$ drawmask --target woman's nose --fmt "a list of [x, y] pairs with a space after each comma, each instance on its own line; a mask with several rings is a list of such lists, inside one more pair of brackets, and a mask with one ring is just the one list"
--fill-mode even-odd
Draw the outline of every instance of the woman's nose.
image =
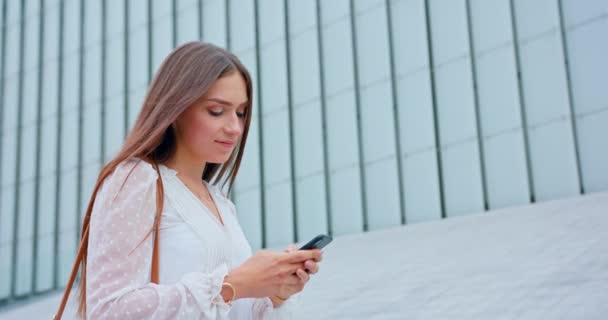
[[241, 119], [236, 114], [228, 118], [230, 119], [228, 121], [228, 122], [225, 127], [226, 133], [230, 134], [231, 135], [235, 135], [240, 136], [242, 133], [243, 129], [243, 125]]

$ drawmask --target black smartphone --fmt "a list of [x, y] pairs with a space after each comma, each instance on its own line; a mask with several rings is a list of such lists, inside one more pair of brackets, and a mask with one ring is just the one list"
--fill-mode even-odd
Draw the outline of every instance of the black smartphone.
[[317, 236], [301, 247], [299, 250], [304, 250], [321, 249], [323, 248], [333, 240], [332, 236], [322, 234]]

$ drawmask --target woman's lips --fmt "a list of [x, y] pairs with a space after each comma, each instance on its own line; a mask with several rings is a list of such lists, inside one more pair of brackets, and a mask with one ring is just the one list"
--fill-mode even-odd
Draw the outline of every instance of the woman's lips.
[[223, 146], [227, 148], [232, 148], [235, 144], [234, 142], [226, 141], [222, 141], [216, 140], [216, 142]]

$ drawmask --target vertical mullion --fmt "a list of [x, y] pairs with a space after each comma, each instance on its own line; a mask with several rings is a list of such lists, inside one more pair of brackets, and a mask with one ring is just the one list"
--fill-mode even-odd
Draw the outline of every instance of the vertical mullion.
[[385, 0], [388, 37], [388, 48], [390, 69], [391, 87], [391, 91], [393, 103], [394, 132], [395, 138], [396, 162], [397, 168], [399, 195], [399, 200], [401, 220], [401, 224], [406, 224], [407, 221], [405, 203], [405, 189], [403, 179], [403, 171], [400, 129], [400, 125], [399, 108], [397, 98], [397, 80], [395, 67], [394, 38], [392, 23], [391, 8], [391, 0]]
[[62, 178], [60, 173], [62, 157], [61, 154], [61, 145], [60, 141], [62, 134], [62, 129], [63, 99], [62, 95], [63, 85], [63, 72], [64, 50], [63, 46], [64, 40], [64, 36], [65, 0], [59, 0], [59, 26], [58, 61], [58, 71], [57, 106], [58, 110], [57, 115], [57, 126], [56, 153], [56, 165], [55, 172], [56, 176], [55, 195], [55, 212], [54, 237], [53, 284], [53, 288], [59, 288], [59, 219], [60, 203], [61, 199], [59, 191], [62, 185]]
[[231, 29], [230, 24], [231, 20], [230, 19], [230, 12], [231, 1], [229, 0], [225, 0], [225, 20], [226, 40], [226, 46], [227, 50], [231, 50], [231, 37], [230, 33]]
[[326, 201], [327, 229], [329, 235], [333, 234], [332, 218], [331, 177], [330, 178], [331, 173], [329, 164], [327, 128], [327, 100], [325, 88], [325, 75], [323, 49], [324, 51], [323, 42], [323, 26], [322, 21], [320, 0], [316, 0], [317, 37], [320, 75], [319, 73], [320, 93], [321, 110], [323, 153], [324, 179], [325, 185]]
[[101, 95], [101, 145], [101, 154], [100, 158], [101, 164], [105, 163], [106, 143], [107, 127], [106, 129], [107, 103], [107, 88], [106, 84], [107, 74], [107, 50], [108, 44], [107, 20], [108, 16], [107, 11], [107, 4], [108, 0], [102, 0], [101, 5], [102, 5], [101, 16], [101, 89], [100, 87]]
[[479, 99], [479, 87], [478, 89], [475, 49], [473, 35], [473, 25], [470, 4], [470, 0], [465, 0], [467, 20], [467, 30], [469, 46], [469, 54], [471, 66], [471, 73], [473, 88], [473, 99], [475, 111], [476, 128], [477, 134], [478, 153], [480, 164], [483, 203], [485, 212], [489, 209], [489, 205], [487, 185], [487, 171], [484, 153], [484, 140], [483, 129], [480, 112]]
[[147, 10], [148, 20], [148, 44], [147, 42], [148, 48], [148, 83], [152, 82], [153, 70], [153, 33], [153, 8], [152, 8], [154, 0], [148, 0], [148, 6]]
[[263, 119], [262, 111], [261, 78], [262, 71], [261, 62], [261, 52], [260, 47], [261, 45], [259, 31], [259, 15], [258, 0], [253, 0], [254, 4], [254, 9], [255, 33], [257, 78], [256, 80], [258, 84], [257, 88], [258, 102], [258, 128], [259, 150], [260, 191], [262, 240], [262, 248], [265, 248], [267, 244], [266, 233], [266, 212], [265, 189], [264, 162]]
[[[0, 56], [0, 138], [2, 138], [4, 134], [4, 101], [5, 67], [6, 45], [6, 20], [7, 2], [2, 0], [1, 10], [2, 9], [1, 39], [0, 41], [2, 42]], [[2, 193], [2, 187], [1, 183], [2, 179], [2, 170], [0, 167], [0, 191]], [[0, 159], [3, 159], [4, 155], [2, 146], [0, 146]], [[0, 193], [0, 204], [0, 208], [2, 208], [2, 194]], [[10, 295], [9, 297], [6, 299], [10, 299]], [[2, 223], [1, 219], [0, 223]]]
[[84, 58], [85, 54], [84, 35], [84, 31], [86, 18], [85, 15], [89, 13], [85, 8], [86, 6], [86, 0], [81, 0], [80, 3], [79, 40], [79, 53], [78, 60], [79, 64], [78, 73], [78, 113], [77, 160], [77, 174], [76, 219], [76, 248], [78, 248], [78, 244], [80, 241], [80, 236], [79, 232], [81, 225], [80, 213], [82, 206], [82, 200], [83, 154], [83, 145], [84, 141], [83, 136], [84, 124], [83, 126], [84, 118], [84, 83], [85, 79], [84, 74]]
[[287, 106], [289, 130], [289, 141], [290, 165], [291, 185], [293, 225], [293, 241], [297, 243], [299, 238], [298, 233], [298, 223], [297, 180], [295, 167], [294, 144], [294, 123], [293, 114], [294, 110], [292, 92], [293, 90], [292, 85], [291, 58], [290, 30], [289, 21], [289, 5], [288, 0], [284, 0], [284, 32], [286, 61], [287, 83]]
[[580, 149], [578, 135], [578, 127], [576, 119], [576, 115], [572, 88], [570, 67], [568, 51], [567, 34], [564, 17], [562, 0], [558, 0], [557, 3], [559, 15], [559, 22], [563, 56], [564, 58], [564, 66], [566, 78], [566, 82], [568, 99], [568, 103], [571, 125], [574, 147], [575, 157], [579, 188], [579, 194], [585, 194], [584, 178], [582, 171], [580, 160]]
[[203, 40], [203, 6], [204, 8], [203, 0], [199, 0], [197, 8], [198, 8], [198, 15], [199, 17], [198, 22], [198, 26], [199, 40]]
[[358, 65], [358, 54], [356, 34], [356, 15], [354, 3], [354, 0], [350, 0], [349, 4], [350, 10], [350, 20], [351, 34], [353, 59], [355, 103], [356, 109], [356, 117], [357, 121], [356, 126], [358, 147], [359, 165], [359, 169], [361, 189], [362, 212], [363, 220], [363, 231], [368, 231], [369, 225], [367, 202], [367, 191], [365, 165], [365, 156], [363, 150], [362, 138], [361, 101], [360, 83]]
[[446, 219], [447, 215], [445, 205], [445, 195], [444, 197], [445, 190], [443, 180], [442, 151], [441, 139], [440, 135], [436, 91], [435, 71], [434, 67], [433, 48], [431, 31], [432, 32], [430, 15], [429, 0], [425, 0], [424, 4], [427, 38], [429, 69], [431, 89], [431, 95], [433, 110], [434, 132], [437, 165], [438, 171], [438, 177], [440, 201], [441, 217]]
[[172, 16], [171, 14], [172, 20], [172, 44], [174, 48], [177, 46], [178, 31], [177, 14], [178, 16], [177, 7], [177, 0], [172, 0]]
[[510, 13], [512, 33], [512, 38], [517, 76], [518, 94], [520, 109], [520, 113], [525, 156], [526, 160], [526, 172], [528, 180], [529, 203], [535, 203], [535, 185], [532, 170], [531, 152], [530, 147], [528, 129], [528, 124], [526, 112], [526, 108], [524, 94], [524, 89], [522, 81], [521, 65], [518, 35], [515, 13], [515, 7], [514, 0], [510, 0]]
[[39, 45], [38, 56], [38, 80], [37, 84], [38, 92], [36, 103], [37, 107], [36, 148], [35, 161], [34, 209], [33, 238], [32, 256], [33, 255], [31, 270], [32, 268], [32, 284], [31, 289], [32, 293], [36, 293], [38, 254], [38, 233], [40, 210], [40, 191], [41, 179], [40, 175], [41, 157], [42, 123], [42, 115], [43, 98], [42, 100], [44, 80], [43, 80], [45, 67], [43, 66], [44, 60], [44, 43], [45, 5], [44, 0], [39, 0], [40, 15], [39, 16], [39, 36], [38, 41]]
[[129, 81], [130, 77], [129, 68], [130, 68], [129, 61], [129, 56], [130, 50], [129, 43], [130, 31], [129, 6], [129, 2], [125, 0], [124, 5], [124, 46], [124, 61], [125, 63], [123, 71], [124, 84], [123, 85], [124, 99], [123, 104], [124, 102], [124, 124], [123, 122], [124, 130], [124, 139], [128, 134], [128, 130], [130, 121], [129, 116], [129, 97], [130, 93], [129, 88]]
[[20, 202], [19, 199], [21, 190], [21, 156], [22, 136], [23, 126], [22, 122], [23, 114], [23, 95], [24, 69], [24, 59], [25, 34], [24, 30], [25, 26], [25, 0], [21, 0], [20, 5], [20, 27], [19, 54], [18, 71], [19, 69], [18, 82], [18, 100], [17, 104], [18, 108], [17, 115], [17, 143], [15, 157], [16, 160], [15, 177], [14, 212], [13, 231], [12, 258], [11, 297], [16, 298], [17, 273], [17, 256], [19, 221]]

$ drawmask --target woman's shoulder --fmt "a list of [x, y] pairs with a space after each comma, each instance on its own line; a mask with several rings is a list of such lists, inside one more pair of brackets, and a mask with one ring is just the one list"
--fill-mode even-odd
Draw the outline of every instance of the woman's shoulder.
[[155, 182], [158, 176], [155, 168], [148, 162], [140, 158], [131, 158], [118, 164], [114, 171], [107, 177], [104, 183], [107, 185], [120, 186], [120, 190], [122, 187], [136, 185], [148, 185]]

